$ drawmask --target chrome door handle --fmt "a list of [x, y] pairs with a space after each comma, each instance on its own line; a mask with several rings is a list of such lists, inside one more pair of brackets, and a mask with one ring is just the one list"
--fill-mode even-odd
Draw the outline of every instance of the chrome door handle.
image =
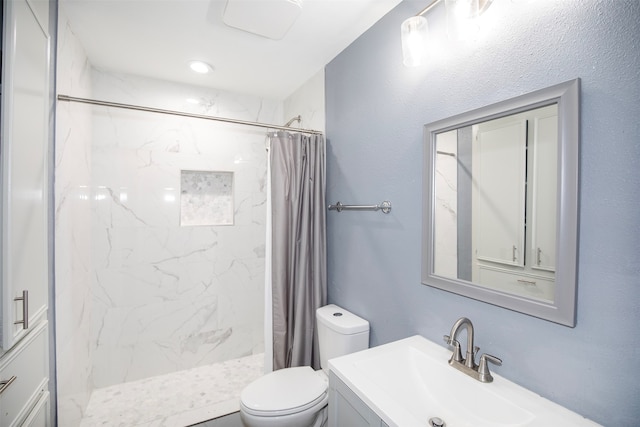
[[19, 321], [15, 321], [14, 324], [19, 325], [17, 324], [22, 324], [24, 330], [28, 329], [29, 325], [28, 304], [28, 290], [22, 290], [22, 297], [15, 297], [13, 301], [22, 301], [22, 308], [23, 320]]
[[0, 394], [2, 394], [17, 378], [16, 376], [12, 376], [9, 380], [4, 380], [0, 381]]

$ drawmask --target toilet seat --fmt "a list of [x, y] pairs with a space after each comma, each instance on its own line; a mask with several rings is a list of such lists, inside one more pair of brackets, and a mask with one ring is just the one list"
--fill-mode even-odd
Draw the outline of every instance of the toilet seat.
[[327, 399], [328, 379], [323, 370], [315, 371], [309, 366], [282, 369], [270, 373], [249, 384], [242, 392], [240, 398], [242, 408], [246, 413], [257, 416], [267, 417], [288, 415], [304, 411], [321, 403]]

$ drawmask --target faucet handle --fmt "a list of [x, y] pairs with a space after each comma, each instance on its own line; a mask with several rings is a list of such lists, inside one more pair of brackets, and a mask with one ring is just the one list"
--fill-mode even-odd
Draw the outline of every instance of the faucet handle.
[[445, 334], [444, 339], [444, 340], [449, 346], [453, 346], [454, 348], [452, 355], [450, 360], [453, 360], [457, 362], [461, 362], [463, 361], [461, 349], [460, 344], [457, 340], [453, 339], [449, 336]]
[[499, 358], [485, 353], [481, 355], [479, 364], [478, 369], [478, 374], [480, 382], [492, 382], [493, 378], [490, 373], [488, 366], [488, 362], [491, 362], [499, 366], [502, 365], [502, 360]]

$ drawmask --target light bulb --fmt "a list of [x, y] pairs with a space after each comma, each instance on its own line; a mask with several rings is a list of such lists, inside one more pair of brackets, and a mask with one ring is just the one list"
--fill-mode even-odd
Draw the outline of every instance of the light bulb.
[[427, 20], [422, 16], [413, 16], [404, 21], [401, 26], [401, 33], [403, 57], [403, 62], [405, 66], [418, 66], [422, 64], [424, 55], [426, 49], [426, 45], [428, 30]]
[[[473, 39], [479, 30], [479, 26], [476, 19], [480, 13], [480, 4], [479, 0], [445, 0], [447, 19], [447, 28], [448, 34], [450, 39], [468, 40]], [[484, 1], [485, 6], [490, 2]]]

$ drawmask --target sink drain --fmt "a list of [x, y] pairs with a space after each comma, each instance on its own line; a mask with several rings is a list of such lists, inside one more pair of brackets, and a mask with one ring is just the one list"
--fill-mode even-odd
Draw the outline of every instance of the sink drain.
[[445, 422], [441, 419], [437, 417], [434, 417], [429, 419], [429, 426], [434, 427], [444, 427], [446, 426]]

